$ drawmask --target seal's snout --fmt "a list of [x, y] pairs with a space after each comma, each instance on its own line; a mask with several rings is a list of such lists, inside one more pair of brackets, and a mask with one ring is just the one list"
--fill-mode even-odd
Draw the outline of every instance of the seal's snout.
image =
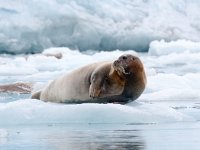
[[115, 62], [115, 65], [122, 65], [126, 64], [129, 59], [128, 60], [128, 56], [124, 55], [120, 56]]
[[121, 61], [118, 60], [114, 61], [114, 66], [118, 66], [120, 62]]
[[120, 57], [115, 61], [114, 62], [114, 66], [119, 67], [119, 66], [123, 67], [126, 66], [127, 62], [126, 62], [128, 59], [128, 57], [124, 55]]

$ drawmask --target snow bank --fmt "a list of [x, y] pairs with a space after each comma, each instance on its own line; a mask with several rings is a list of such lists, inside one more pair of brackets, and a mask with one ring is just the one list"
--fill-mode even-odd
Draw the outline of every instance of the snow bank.
[[164, 39], [168, 40], [183, 39], [188, 39], [194, 41], [199, 41], [200, 35], [200, 15], [200, 1], [196, 0], [166, 0], [162, 1], [146, 0], [125, 0], [104, 0], [98, 1], [88, 0], [84, 1], [78, 0], [43, 0], [42, 2], [38, 0], [8, 0], [0, 2], [0, 15], [1, 19], [0, 30], [0, 52], [19, 53], [41, 52], [43, 49], [51, 47], [61, 47], [66, 46], [74, 49], [85, 50], [91, 49], [94, 50], [109, 50], [122, 49], [120, 50], [134, 49], [138, 51], [147, 51], [150, 42], [154, 40]]

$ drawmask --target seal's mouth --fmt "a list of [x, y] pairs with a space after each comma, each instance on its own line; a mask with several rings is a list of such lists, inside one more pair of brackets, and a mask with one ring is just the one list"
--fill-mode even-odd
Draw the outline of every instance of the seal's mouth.
[[129, 72], [124, 68], [121, 66], [119, 66], [119, 68], [122, 73], [127, 75], [131, 73]]
[[119, 60], [116, 60], [113, 64], [113, 66], [115, 70], [120, 72], [126, 75], [130, 74], [130, 72], [126, 69], [124, 68], [122, 64], [121, 64]]

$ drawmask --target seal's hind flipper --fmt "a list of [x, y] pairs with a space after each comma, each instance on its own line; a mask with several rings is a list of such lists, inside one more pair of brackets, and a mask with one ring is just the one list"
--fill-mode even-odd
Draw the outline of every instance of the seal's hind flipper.
[[40, 99], [41, 91], [40, 91], [33, 93], [31, 97], [31, 99]]

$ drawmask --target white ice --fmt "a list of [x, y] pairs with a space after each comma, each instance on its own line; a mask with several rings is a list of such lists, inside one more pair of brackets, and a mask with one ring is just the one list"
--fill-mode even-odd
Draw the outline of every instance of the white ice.
[[150, 0], [103, 0], [99, 1], [87, 0], [42, 0], [7, 0], [0, 2], [0, 16], [1, 20], [0, 29], [0, 51], [3, 52], [17, 53], [30, 52], [39, 52], [46, 48], [53, 47], [58, 47], [65, 46], [81, 50], [86, 50], [90, 49], [97, 50], [111, 50], [120, 49], [122, 50], [135, 49], [139, 51], [147, 51], [150, 41], [163, 39], [167, 40], [186, 39], [194, 41], [199, 41], [200, 35], [200, 8], [200, 0], [164, 0], [160, 1]]
[[[42, 53], [63, 53], [63, 59], [57, 59], [54, 57], [47, 57], [41, 54], [31, 55], [20, 55], [16, 56], [4, 55], [0, 55], [0, 83], [3, 84], [22, 81], [23, 82], [31, 82], [35, 83], [35, 90], [44, 85], [48, 82], [61, 75], [67, 73], [80, 66], [98, 61], [110, 60], [114, 60], [124, 53], [131, 53], [140, 57], [144, 64], [148, 81], [146, 89], [139, 99], [126, 105], [112, 104], [87, 104], [67, 105], [50, 103], [46, 103], [41, 101], [29, 99], [30, 95], [5, 94], [1, 94], [0, 103], [0, 125], [27, 124], [39, 124], [68, 123], [124, 123], [128, 124], [137, 123], [151, 123], [196, 121], [200, 119], [200, 68], [200, 51], [198, 47], [199, 43], [196, 43], [188, 41], [176, 41], [169, 43], [162, 41], [156, 41], [151, 44], [149, 53], [137, 53], [133, 50], [125, 51], [116, 50], [111, 52], [107, 52], [103, 51], [95, 53], [91, 51], [88, 51], [84, 53], [64, 47], [60, 48], [53, 48], [47, 49]], [[180, 48], [184, 50], [180, 54]]]

